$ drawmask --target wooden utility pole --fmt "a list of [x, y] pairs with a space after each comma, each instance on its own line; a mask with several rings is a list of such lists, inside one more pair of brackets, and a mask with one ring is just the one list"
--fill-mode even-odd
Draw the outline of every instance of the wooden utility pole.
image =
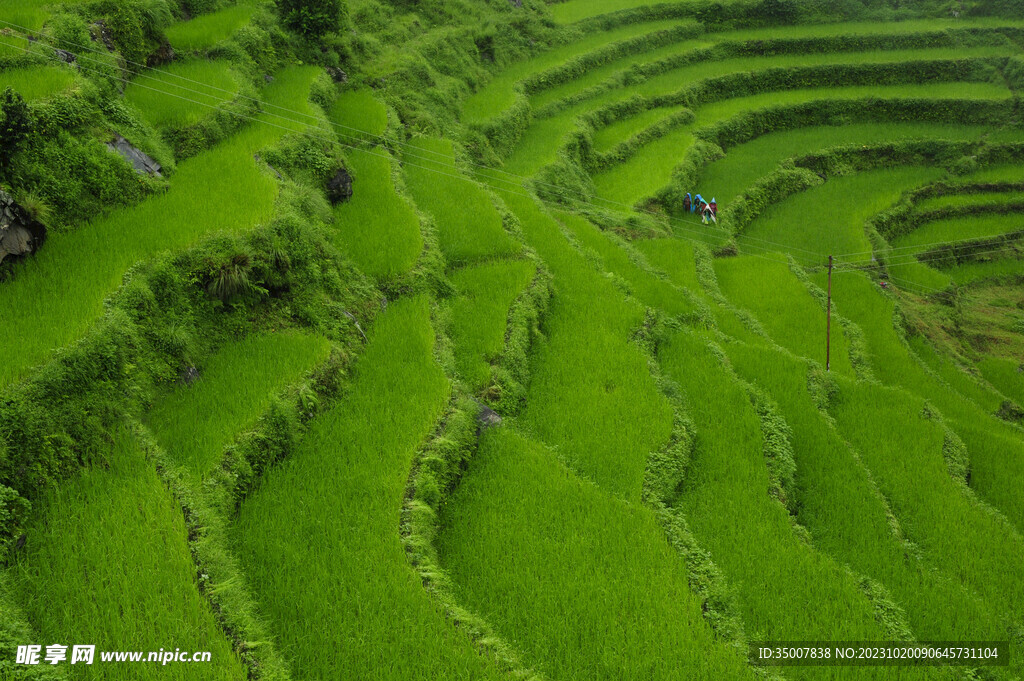
[[833, 262], [833, 256], [829, 254], [828, 269], [827, 306], [826, 339], [826, 371], [830, 371], [830, 330], [831, 308], [831, 289]]

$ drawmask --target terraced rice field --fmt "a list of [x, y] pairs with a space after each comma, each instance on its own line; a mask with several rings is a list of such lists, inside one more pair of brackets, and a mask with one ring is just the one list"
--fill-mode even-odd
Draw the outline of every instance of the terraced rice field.
[[[840, 4], [827, 17], [808, 3], [646, 4], [641, 0], [498, 3], [347, 3], [343, 17], [257, 2], [82, 5], [73, 19], [59, 3], [0, 1], [0, 20], [36, 29], [31, 56], [0, 69], [0, 83], [23, 94], [33, 123], [57, 121], [102, 140], [116, 133], [166, 141], [220, 117], [240, 117], [233, 133], [175, 165], [143, 200], [52, 232], [36, 251], [0, 265], [0, 678], [425, 680], [1018, 679], [1024, 677], [1024, 276], [1024, 134], [1019, 124], [1024, 20], [991, 0], [959, 7]], [[998, 668], [983, 660], [936, 666], [786, 664], [764, 669], [749, 657], [752, 642], [1008, 642]], [[50, 59], [55, 31], [111, 29], [111, 63], [125, 46], [125, 15], [141, 50], [170, 43], [178, 55], [162, 67], [124, 70], [124, 91]], [[27, 645], [94, 643], [98, 650], [206, 650], [204, 664], [26, 665]], [[39, 141], [14, 126], [0, 129], [1, 187], [45, 223]], [[686, 193], [716, 200], [718, 222], [708, 225], [681, 205]], [[235, 235], [250, 235], [246, 253], [221, 253]], [[234, 109], [253, 93], [252, 116]]]

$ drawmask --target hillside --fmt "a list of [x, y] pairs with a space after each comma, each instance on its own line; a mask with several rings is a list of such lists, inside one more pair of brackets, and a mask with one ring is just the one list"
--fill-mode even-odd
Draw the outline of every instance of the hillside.
[[[1024, 677], [1024, 8], [1019, 0], [670, 0], [0, 0], [0, 679], [422, 680], [1017, 679]], [[934, 664], [755, 664], [749, 651], [766, 642], [955, 643], [1000, 654]]]

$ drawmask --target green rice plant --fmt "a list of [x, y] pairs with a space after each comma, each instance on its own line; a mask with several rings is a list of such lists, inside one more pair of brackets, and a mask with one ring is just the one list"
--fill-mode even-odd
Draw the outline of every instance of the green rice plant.
[[[674, 334], [657, 352], [662, 368], [682, 389], [687, 414], [693, 424], [695, 444], [676, 506], [684, 514], [694, 535], [738, 592], [745, 627], [752, 640], [794, 640], [798, 638], [842, 640], [885, 640], [895, 633], [876, 621], [876, 609], [852, 573], [801, 539], [785, 506], [769, 495], [770, 480], [765, 458], [777, 455], [778, 441], [767, 442], [762, 434], [762, 423], [746, 391], [700, 336], [684, 331]], [[789, 667], [786, 673], [798, 678], [902, 678], [901, 670], [833, 668], [827, 671], [810, 667]]]
[[576, 118], [586, 105], [579, 105], [552, 117], [533, 121], [525, 131], [511, 155], [505, 160], [504, 169], [513, 174], [527, 177], [532, 176], [543, 167], [555, 162], [558, 157], [558, 151], [567, 135], [576, 127]]
[[950, 476], [944, 456], [945, 434], [939, 424], [925, 416], [925, 400], [896, 389], [871, 384], [840, 381], [841, 392], [829, 408], [842, 434], [859, 453], [906, 533], [936, 565], [982, 597], [990, 608], [1011, 623], [1020, 625], [1024, 602], [1024, 576], [1018, 568], [1024, 558], [1024, 540], [1005, 520], [993, 514], [966, 493], [966, 488]]
[[757, 181], [775, 169], [782, 161], [831, 147], [852, 144], [870, 145], [908, 139], [943, 139], [958, 140], [979, 139], [986, 131], [985, 127], [953, 124], [888, 122], [884, 123], [851, 123], [843, 125], [824, 125], [801, 128], [768, 134], [729, 149], [725, 157], [709, 164], [701, 171], [696, 189], [706, 196], [717, 198], [719, 206], [726, 206]]
[[943, 273], [949, 276], [950, 280], [959, 285], [964, 286], [985, 280], [1014, 279], [1024, 276], [1024, 263], [1021, 259], [1014, 257], [980, 261], [974, 261], [943, 269]]
[[595, 68], [589, 68], [575, 78], [564, 83], [529, 93], [529, 101], [532, 109], [538, 112], [567, 98], [579, 95], [588, 89], [603, 85], [606, 80], [621, 78], [623, 73], [636, 69], [641, 69], [660, 60], [681, 55], [711, 46], [713, 42], [703, 38], [699, 40], [681, 40], [636, 54], [632, 54], [614, 60]]
[[[140, 680], [173, 678], [243, 681], [249, 674], [221, 630], [198, 587], [195, 567], [190, 554], [187, 529], [180, 509], [164, 485], [145, 451], [126, 428], [115, 431], [105, 465], [92, 467], [44, 495], [27, 530], [24, 549], [17, 554], [10, 569], [13, 586], [35, 631], [35, 640], [17, 641], [21, 644], [68, 645], [66, 668], [70, 679]], [[170, 663], [174, 671], [158, 664], [102, 663], [100, 651], [141, 651], [180, 650], [189, 652], [209, 651], [211, 662], [195, 664]], [[93, 665], [69, 664], [75, 644], [96, 645]]]
[[179, 128], [192, 125], [209, 116], [215, 107], [221, 107], [231, 102], [239, 89], [239, 77], [234, 71], [229, 62], [195, 59], [173, 63], [160, 68], [147, 70], [143, 77], [138, 77], [129, 84], [125, 92], [126, 99], [140, 110], [150, 123], [158, 127]]
[[[0, 368], [0, 387], [24, 375], [27, 369], [49, 358], [55, 350], [79, 338], [102, 313], [104, 297], [117, 287], [125, 271], [134, 264], [161, 251], [181, 248], [216, 230], [239, 232], [271, 218], [277, 193], [276, 182], [256, 165], [252, 154], [280, 139], [290, 129], [297, 132], [308, 127], [301, 123], [280, 123], [278, 119], [262, 116], [217, 147], [180, 163], [168, 190], [138, 205], [113, 212], [82, 229], [50, 235], [43, 249], [13, 269], [17, 275], [0, 288], [0, 309], [4, 309], [4, 324], [0, 325], [0, 346], [9, 356]], [[320, 71], [313, 67], [290, 67], [281, 71], [263, 93], [269, 103], [308, 113], [307, 97], [313, 80]], [[32, 306], [19, 305], [17, 301], [31, 299]]]
[[972, 208], [986, 206], [1003, 206], [1009, 204], [1024, 204], [1024, 193], [1017, 191], [993, 191], [989, 192], [969, 193], [957, 192], [927, 197], [915, 202], [914, 208], [920, 211], [927, 211], [948, 208]]
[[817, 99], [867, 99], [871, 98], [910, 99], [917, 97], [932, 98], [998, 98], [1007, 96], [1010, 92], [1006, 88], [986, 83], [931, 83], [920, 85], [859, 86], [805, 89], [735, 98], [709, 104], [698, 109], [693, 122], [642, 146], [623, 162], [595, 175], [594, 182], [599, 195], [606, 199], [630, 205], [651, 194], [669, 182], [673, 170], [693, 143], [695, 134], [701, 127], [727, 120], [744, 112], [768, 106], [774, 107], [813, 101]]
[[241, 504], [232, 538], [262, 612], [293, 669], [314, 670], [325, 678], [342, 678], [357, 670], [369, 670], [381, 679], [432, 681], [439, 678], [498, 679], [496, 667], [477, 652], [467, 636], [448, 623], [408, 563], [399, 534], [400, 512], [414, 454], [449, 404], [450, 384], [433, 357], [435, 345], [428, 300], [423, 296], [394, 301], [375, 323], [365, 350], [356, 363], [349, 395], [314, 419], [295, 454], [264, 474], [263, 483]]
[[370, 88], [359, 88], [344, 91], [339, 94], [328, 113], [331, 122], [338, 126], [337, 133], [345, 137], [355, 136], [366, 139], [371, 139], [384, 133], [388, 124], [388, 116], [386, 107], [376, 99]]
[[205, 50], [230, 37], [236, 30], [249, 23], [255, 11], [255, 4], [243, 1], [238, 4], [227, 7], [211, 13], [198, 16], [186, 21], [178, 22], [168, 27], [165, 31], [166, 37], [175, 50], [182, 52], [189, 52]]
[[989, 183], [1024, 182], [1024, 168], [1018, 164], [1010, 165], [994, 165], [980, 168], [961, 178], [965, 181], [978, 184]]
[[568, 1], [553, 4], [548, 7], [554, 22], [562, 24], [573, 23], [585, 19], [621, 10], [644, 6], [646, 2], [634, 0], [566, 0]]
[[438, 545], [441, 559], [454, 584], [457, 599], [486, 618], [499, 635], [513, 642], [527, 663], [550, 679], [593, 678], [642, 679], [741, 679], [753, 677], [741, 652], [715, 637], [701, 615], [701, 603], [689, 587], [685, 565], [669, 544], [651, 510], [610, 497], [560, 464], [557, 454], [507, 427], [486, 431], [481, 445], [461, 483], [444, 508]]
[[[758, 319], [775, 341], [798, 356], [814, 360], [824, 366], [825, 360], [826, 332], [824, 306], [814, 299], [785, 263], [760, 257], [747, 256], [715, 259], [714, 266], [722, 292], [734, 303], [751, 311]], [[854, 376], [854, 370], [851, 363], [849, 343], [840, 325], [833, 320], [831, 332], [831, 366], [833, 371], [843, 375]]]
[[829, 254], [869, 253], [873, 250], [864, 226], [867, 219], [893, 204], [903, 192], [942, 177], [942, 169], [910, 166], [873, 170], [830, 179], [821, 185], [799, 193], [769, 207], [751, 223], [738, 238], [741, 246], [747, 243], [757, 252], [770, 243], [788, 251], [801, 263], [816, 265], [824, 264]]
[[555, 448], [562, 460], [577, 474], [618, 497], [639, 501], [647, 456], [667, 443], [672, 427], [672, 410], [658, 389], [647, 368], [646, 356], [628, 339], [644, 320], [644, 308], [624, 295], [609, 279], [601, 275], [565, 238], [558, 223], [529, 198], [507, 192], [501, 196], [519, 218], [525, 238], [551, 270], [555, 292], [545, 322], [546, 340], [535, 350], [525, 409], [520, 417], [523, 424], [537, 439]]
[[891, 245], [900, 249], [900, 254], [909, 254], [926, 251], [933, 244], [971, 239], [979, 239], [1024, 231], [1024, 215], [1017, 213], [978, 213], [941, 219], [925, 223], [909, 233], [894, 240]]
[[276, 394], [299, 379], [327, 356], [330, 344], [324, 339], [295, 332], [283, 332], [252, 335], [221, 348], [201, 370], [199, 379], [190, 384], [177, 386], [159, 399], [150, 410], [147, 421], [158, 441], [171, 459], [200, 479], [221, 463], [225, 448], [239, 431], [265, 412]]
[[[71, 87], [76, 81], [76, 74], [71, 68], [55, 66], [35, 66], [0, 70], [0, 92], [9, 87], [21, 95], [25, 101], [30, 102], [43, 99], [64, 91]], [[0, 40], [7, 40], [1, 36]]]
[[890, 277], [896, 285], [915, 292], [929, 292], [942, 290], [948, 287], [953, 280], [948, 273], [937, 270], [921, 262], [903, 261], [895, 264], [888, 264], [887, 268]]
[[363, 271], [381, 283], [390, 282], [411, 270], [423, 250], [423, 239], [418, 216], [409, 202], [396, 191], [392, 175], [392, 160], [385, 149], [378, 147], [371, 150], [351, 149], [346, 154], [353, 176], [353, 194], [350, 200], [338, 204], [334, 210], [335, 220], [334, 241]]
[[441, 249], [450, 264], [458, 264], [489, 256], [516, 254], [522, 248], [504, 229], [502, 219], [489, 195], [477, 183], [462, 175], [455, 163], [452, 143], [446, 140], [425, 138], [416, 138], [408, 143], [404, 163], [408, 187], [419, 208], [431, 214], [437, 226]]
[[[760, 340], [742, 322], [733, 311], [722, 305], [704, 291], [697, 272], [693, 243], [677, 238], [636, 240], [633, 245], [644, 254], [649, 264], [667, 275], [671, 282], [697, 294], [709, 306], [717, 328], [728, 336], [755, 344]], [[715, 274], [709, 263], [710, 274]]]
[[[840, 272], [833, 275], [832, 297], [840, 313], [859, 325], [867, 342], [869, 359], [876, 376], [883, 384], [902, 388], [928, 400], [937, 407], [966, 446], [970, 464], [972, 489], [988, 502], [1003, 511], [1020, 530], [1024, 530], [1024, 503], [1019, 491], [1024, 483], [1024, 448], [1019, 431], [993, 417], [991, 412], [978, 406], [925, 369], [894, 327], [895, 302], [861, 273]], [[984, 402], [991, 409], [993, 405], [989, 396]]]
[[905, 611], [907, 624], [919, 640], [968, 640], [989, 637], [995, 640], [1006, 634], [991, 611], [971, 592], [919, 556], [891, 522], [891, 511], [864, 467], [823, 414], [809, 392], [809, 364], [773, 348], [734, 343], [723, 346], [734, 368], [743, 378], [768, 393], [776, 401], [791, 430], [796, 467], [797, 521], [809, 531], [814, 547], [886, 588], [897, 606]]
[[931, 31], [941, 31], [959, 28], [981, 28], [1016, 27], [1024, 25], [1020, 20], [1000, 17], [960, 17], [955, 19], [949, 18], [928, 18], [894, 22], [890, 21], [863, 21], [817, 24], [800, 24], [742, 29], [730, 32], [726, 35], [735, 40], [757, 40], [777, 37], [792, 38], [818, 37], [850, 35], [857, 34], [890, 35]]
[[515, 101], [517, 84], [528, 77], [542, 72], [578, 55], [599, 49], [612, 43], [669, 28], [680, 23], [675, 20], [661, 20], [649, 22], [629, 24], [606, 31], [596, 31], [586, 34], [576, 41], [547, 50], [529, 59], [512, 64], [498, 73], [483, 87], [464, 101], [462, 109], [463, 122], [478, 123], [494, 117], [510, 108]]
[[1020, 370], [1021, 362], [1004, 358], [994, 357], [985, 357], [978, 361], [977, 366], [984, 378], [1009, 398], [1019, 405], [1024, 404], [1024, 375]]
[[464, 267], [451, 273], [450, 278], [457, 294], [451, 303], [451, 334], [456, 369], [472, 391], [478, 391], [488, 386], [492, 378], [492, 367], [499, 358], [504, 347], [509, 310], [512, 304], [531, 282], [537, 271], [536, 265], [529, 260], [498, 261]]
[[666, 279], [660, 279], [636, 263], [624, 249], [625, 243], [618, 244], [587, 220], [574, 214], [561, 212], [556, 214], [557, 219], [568, 228], [584, 249], [589, 249], [596, 254], [603, 269], [619, 277], [626, 282], [630, 292], [639, 302], [648, 307], [659, 309], [675, 317], [692, 317], [698, 312], [694, 302], [685, 292]]

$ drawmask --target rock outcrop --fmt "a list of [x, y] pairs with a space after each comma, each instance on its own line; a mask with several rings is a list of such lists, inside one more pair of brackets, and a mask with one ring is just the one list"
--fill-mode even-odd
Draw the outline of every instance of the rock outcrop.
[[336, 205], [351, 198], [353, 193], [352, 180], [351, 176], [345, 168], [339, 168], [327, 184], [327, 195], [332, 205]]
[[106, 143], [109, 150], [117, 153], [127, 160], [139, 174], [146, 174], [161, 177], [162, 166], [146, 154], [129, 143], [126, 139], [119, 135], [116, 135], [113, 141]]
[[0, 189], [0, 263], [8, 256], [19, 256], [31, 253], [38, 249], [46, 238], [46, 230], [43, 225], [29, 216], [21, 209], [10, 195]]

